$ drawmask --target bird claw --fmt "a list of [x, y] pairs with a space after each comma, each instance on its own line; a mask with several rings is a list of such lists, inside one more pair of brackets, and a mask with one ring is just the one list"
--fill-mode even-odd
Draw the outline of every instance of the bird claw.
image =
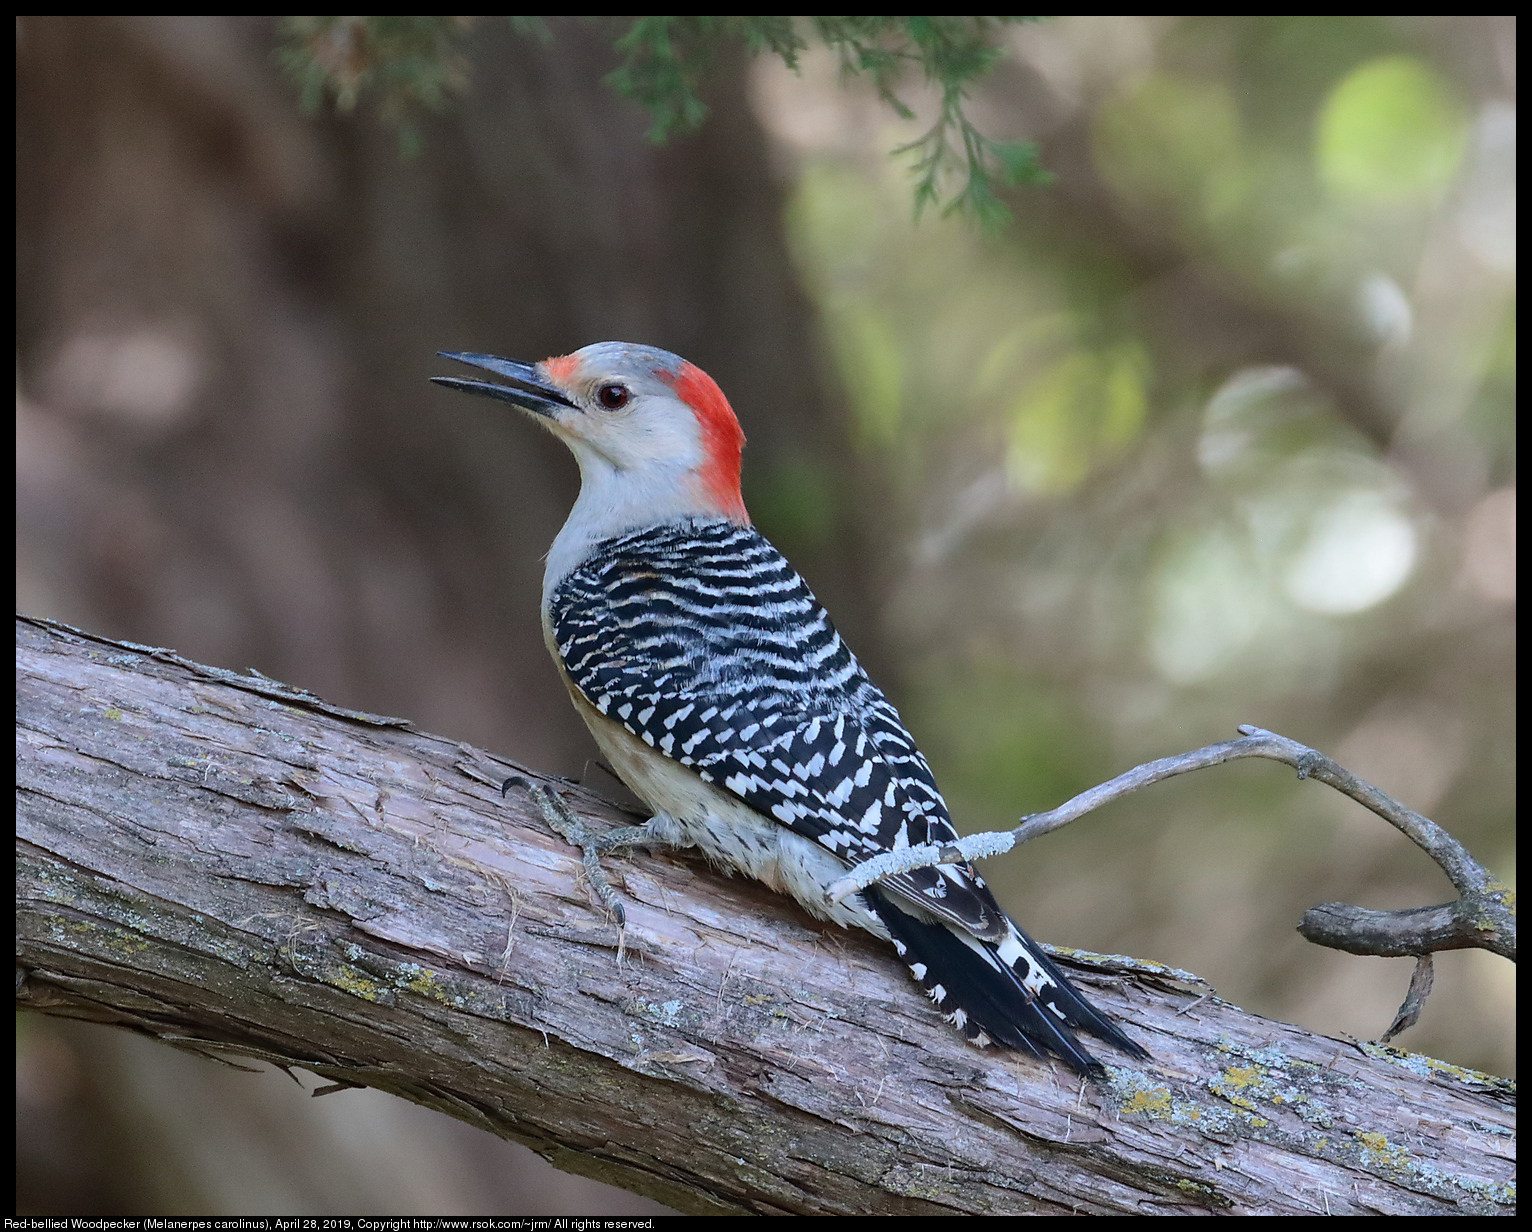
[[655, 842], [654, 835], [644, 826], [621, 827], [598, 835], [591, 835], [565, 801], [553, 791], [521, 779], [517, 785], [526, 787], [551, 829], [582, 852], [582, 866], [587, 880], [597, 898], [615, 920], [619, 930], [619, 958], [622, 951], [622, 933], [625, 928], [626, 916], [622, 901], [610, 884], [599, 862], [600, 854], [607, 851]]

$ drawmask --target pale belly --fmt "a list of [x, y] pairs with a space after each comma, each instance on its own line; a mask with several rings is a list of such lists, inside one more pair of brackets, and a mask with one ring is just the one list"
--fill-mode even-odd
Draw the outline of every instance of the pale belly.
[[731, 795], [702, 780], [695, 772], [658, 754], [616, 722], [602, 715], [571, 689], [577, 707], [618, 777], [656, 813], [648, 826], [658, 840], [676, 846], [695, 846], [720, 868], [756, 879], [775, 891], [790, 895], [814, 916], [846, 926], [862, 928], [883, 939], [890, 939], [882, 923], [854, 897], [835, 905], [826, 900], [826, 890], [849, 866], [817, 843], [756, 812]]

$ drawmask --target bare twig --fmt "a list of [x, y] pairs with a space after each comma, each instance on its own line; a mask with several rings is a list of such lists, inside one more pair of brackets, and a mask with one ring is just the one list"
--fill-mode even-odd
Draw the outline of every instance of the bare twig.
[[887, 876], [925, 866], [990, 857], [1061, 827], [1107, 803], [1165, 779], [1240, 758], [1262, 757], [1294, 766], [1300, 778], [1312, 778], [1341, 791], [1390, 822], [1432, 857], [1459, 891], [1459, 900], [1436, 907], [1382, 912], [1336, 903], [1323, 904], [1308, 911], [1298, 925], [1300, 933], [1312, 942], [1352, 953], [1387, 956], [1420, 955], [1441, 949], [1478, 947], [1515, 960], [1514, 896], [1509, 888], [1493, 878], [1449, 833], [1317, 751], [1285, 737], [1251, 725], [1241, 725], [1242, 738], [1146, 763], [1076, 796], [1051, 811], [1027, 816], [1014, 830], [971, 835], [946, 844], [924, 844], [881, 855], [857, 865], [830, 889], [830, 900], [837, 901]]
[[1380, 1038], [1379, 1043], [1385, 1043], [1418, 1022], [1426, 997], [1432, 989], [1434, 976], [1432, 955], [1428, 952], [1418, 956], [1408, 992], [1393, 1022]]

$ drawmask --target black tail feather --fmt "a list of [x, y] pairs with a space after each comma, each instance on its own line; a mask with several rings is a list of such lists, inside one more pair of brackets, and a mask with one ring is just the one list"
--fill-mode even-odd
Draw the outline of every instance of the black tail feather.
[[1017, 927], [1028, 961], [1036, 963], [1047, 979], [1041, 996], [1029, 991], [1021, 982], [1032, 972], [1015, 970], [1001, 959], [995, 944], [974, 939], [982, 954], [946, 925], [923, 921], [893, 905], [874, 889], [864, 893], [867, 903], [883, 922], [918, 981], [970, 1040], [982, 1043], [984, 1039], [1039, 1055], [1054, 1053], [1079, 1073], [1098, 1079], [1105, 1075], [1101, 1064], [1072, 1033], [1071, 1027], [1093, 1034], [1131, 1056], [1147, 1059], [1148, 1054], [1088, 1003], [1036, 944]]
[[1074, 985], [1064, 975], [1044, 950], [1013, 921], [1013, 926], [1031, 949], [1033, 957], [1057, 985], [1056, 1003], [1070, 1026], [1083, 1030], [1112, 1045], [1120, 1051], [1136, 1059], [1147, 1060], [1150, 1055], [1145, 1049], [1126, 1035], [1104, 1014], [1088, 1002]]

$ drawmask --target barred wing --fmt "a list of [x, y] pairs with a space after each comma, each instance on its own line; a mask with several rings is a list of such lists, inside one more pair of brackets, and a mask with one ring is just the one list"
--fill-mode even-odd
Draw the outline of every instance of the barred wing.
[[[710, 518], [650, 529], [609, 540], [558, 585], [549, 604], [556, 642], [566, 672], [589, 703], [661, 753], [853, 864], [892, 848], [956, 838], [932, 773], [890, 703], [867, 677], [800, 576], [754, 528]], [[881, 889], [977, 936], [994, 939], [1007, 935], [1009, 923], [982, 880], [967, 864], [948, 864], [887, 878]]]

